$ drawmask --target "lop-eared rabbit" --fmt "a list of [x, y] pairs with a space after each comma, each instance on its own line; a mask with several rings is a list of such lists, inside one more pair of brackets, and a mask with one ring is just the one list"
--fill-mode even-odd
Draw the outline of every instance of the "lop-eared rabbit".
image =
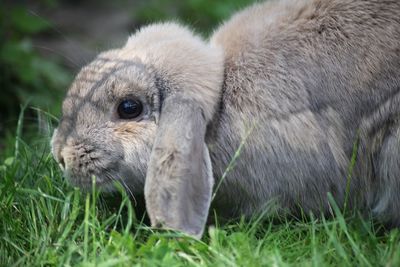
[[136, 196], [143, 195], [152, 226], [179, 230], [198, 237], [202, 235], [211, 206], [223, 217], [251, 216], [264, 210], [271, 201], [283, 212], [330, 213], [329, 193], [339, 205], [362, 209], [383, 222], [396, 226], [400, 224], [400, 0], [282, 0], [256, 4], [238, 13], [216, 30], [208, 42], [177, 23], [160, 23], [144, 27], [129, 38], [124, 47], [102, 53], [78, 74], [63, 103], [63, 114], [52, 140], [52, 153], [71, 183], [85, 189], [91, 188], [93, 175], [99, 188], [111, 192], [118, 181]]

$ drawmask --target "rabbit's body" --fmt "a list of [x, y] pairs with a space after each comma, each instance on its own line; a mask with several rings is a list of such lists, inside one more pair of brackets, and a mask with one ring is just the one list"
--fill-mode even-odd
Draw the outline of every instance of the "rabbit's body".
[[[209, 210], [213, 188], [218, 190], [212, 204], [219, 214], [229, 218], [261, 212], [270, 201], [284, 210], [325, 213], [329, 210], [328, 193], [332, 194], [338, 204], [342, 207], [348, 197], [349, 207], [361, 206], [365, 210], [371, 210], [383, 221], [400, 225], [400, 131], [398, 117], [400, 110], [400, 2], [385, 0], [310, 0], [292, 1], [285, 0], [257, 4], [240, 12], [216, 31], [208, 43], [195, 36], [188, 30], [176, 24], [156, 24], [145, 28], [131, 37], [123, 48], [102, 54], [79, 74], [64, 103], [62, 120], [53, 138], [53, 154], [73, 183], [88, 188], [92, 174], [97, 176], [100, 187], [110, 188], [110, 181], [118, 180], [137, 195], [143, 194], [143, 184], [147, 209], [153, 225], [178, 229], [197, 236], [201, 235]], [[220, 180], [229, 165], [228, 173]]]
[[[229, 215], [252, 214], [273, 199], [282, 208], [297, 212], [301, 207], [305, 211], [328, 211], [327, 193], [331, 192], [340, 206], [345, 200], [347, 180], [350, 179], [349, 203], [367, 205], [378, 213], [392, 214], [394, 223], [400, 224], [400, 143], [393, 143], [389, 152], [381, 149], [382, 144], [396, 140], [400, 142], [397, 119], [400, 114], [400, 1], [310, 1], [286, 1], [258, 4], [236, 15], [213, 35], [212, 41], [223, 46], [225, 53], [225, 76], [220, 111], [209, 128], [208, 142], [216, 180], [220, 178], [244, 138], [245, 143], [231, 171], [227, 175], [218, 192], [215, 206]], [[350, 163], [355, 143], [358, 143], [357, 162], [355, 166]]]

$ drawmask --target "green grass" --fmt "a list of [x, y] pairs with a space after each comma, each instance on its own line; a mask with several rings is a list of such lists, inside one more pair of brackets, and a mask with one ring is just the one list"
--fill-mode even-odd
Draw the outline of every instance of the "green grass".
[[136, 218], [133, 205], [123, 191], [114, 197], [121, 200], [118, 204], [108, 202], [95, 191], [85, 194], [65, 183], [59, 170], [49, 152], [48, 137], [36, 135], [28, 145], [21, 136], [19, 128], [17, 137], [11, 136], [5, 142], [7, 147], [0, 155], [0, 266], [208, 266], [400, 266], [400, 230], [384, 231], [381, 226], [376, 225], [353, 214], [344, 216], [337, 207], [333, 205], [335, 215], [333, 219], [284, 220], [280, 223], [258, 218], [248, 221], [243, 220], [220, 226], [208, 228], [202, 240], [195, 240], [178, 233], [153, 230], [142, 223], [140, 218]]

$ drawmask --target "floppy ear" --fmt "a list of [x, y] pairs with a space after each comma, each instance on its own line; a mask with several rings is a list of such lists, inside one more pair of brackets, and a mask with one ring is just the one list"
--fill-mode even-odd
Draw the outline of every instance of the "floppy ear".
[[200, 105], [194, 100], [186, 97], [180, 93], [175, 93], [166, 98], [163, 104], [158, 129], [150, 160], [145, 183], [145, 197], [147, 210], [153, 226], [179, 230], [199, 238], [202, 234], [206, 223], [210, 204], [213, 184], [212, 169], [209, 153], [204, 141], [206, 129], [206, 118]]

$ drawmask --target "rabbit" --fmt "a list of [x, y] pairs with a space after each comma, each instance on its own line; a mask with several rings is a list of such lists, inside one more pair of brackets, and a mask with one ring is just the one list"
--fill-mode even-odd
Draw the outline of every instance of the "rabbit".
[[144, 196], [151, 226], [177, 230], [199, 238], [203, 233], [211, 209], [224, 218], [250, 217], [267, 209], [272, 201], [278, 212], [329, 214], [331, 209], [328, 194], [332, 196], [339, 207], [357, 208], [392, 226], [400, 226], [400, 56], [400, 2], [394, 0], [282, 0], [257, 3], [239, 12], [216, 29], [207, 41], [187, 27], [175, 22], [156, 23], [144, 27], [131, 36], [122, 48], [104, 52], [80, 71], [68, 92], [62, 106], [62, 116], [52, 138], [52, 152], [69, 182], [86, 190], [92, 187], [92, 177], [96, 176], [96, 186], [107, 192], [115, 190], [116, 180], [135, 196]]

